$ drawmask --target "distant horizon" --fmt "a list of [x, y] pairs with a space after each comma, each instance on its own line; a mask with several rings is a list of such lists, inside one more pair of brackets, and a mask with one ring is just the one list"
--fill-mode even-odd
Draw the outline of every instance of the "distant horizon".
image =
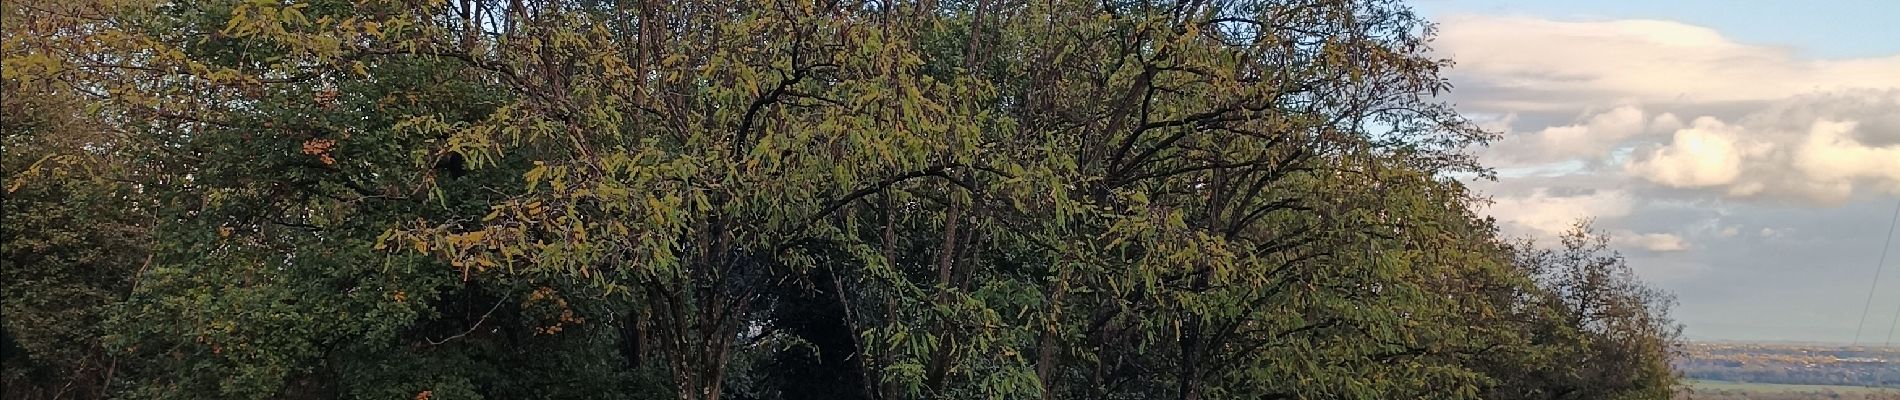
[[1825, 342], [1793, 340], [1774, 340], [1716, 339], [1689, 337], [1684, 336], [1683, 341], [1693, 343], [1746, 343], [1769, 344], [1789, 344], [1812, 345], [1824, 345], [1844, 347], [1887, 348], [1900, 348], [1900, 344], [1885, 345], [1873, 344], [1862, 344], [1856, 345], [1843, 342]]

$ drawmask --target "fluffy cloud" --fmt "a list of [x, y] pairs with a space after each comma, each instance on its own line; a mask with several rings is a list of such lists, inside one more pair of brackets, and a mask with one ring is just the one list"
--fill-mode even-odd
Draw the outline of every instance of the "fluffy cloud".
[[1708, 28], [1668, 21], [1638, 20], [1562, 22], [1524, 16], [1466, 16], [1444, 18], [1437, 44], [1442, 54], [1459, 61], [1450, 78], [1460, 87], [1451, 95], [1463, 110], [1488, 116], [1487, 126], [1503, 128], [1504, 138], [1479, 154], [1491, 165], [1517, 171], [1616, 174], [1667, 189], [1701, 191], [1725, 197], [1832, 205], [1869, 190], [1900, 194], [1900, 127], [1900, 55], [1847, 59], [1809, 59], [1790, 49], [1738, 43]]
[[1602, 151], [1619, 140], [1641, 133], [1645, 124], [1644, 112], [1636, 107], [1624, 106], [1592, 117], [1583, 124], [1547, 128], [1538, 136], [1547, 148], [1565, 148]]
[[1564, 22], [1525, 17], [1465, 16], [1444, 19], [1436, 47], [1459, 63], [1449, 76], [1458, 87], [1449, 98], [1487, 128], [1505, 132], [1504, 138], [1478, 154], [1512, 183], [1488, 187], [1501, 190], [1487, 210], [1509, 233], [1549, 238], [1584, 218], [1598, 218], [1600, 227], [1612, 233], [1618, 247], [1654, 254], [1698, 252], [1702, 244], [1753, 236], [1771, 238], [1786, 235], [1781, 230], [1724, 224], [1718, 219], [1702, 228], [1648, 222], [1671, 203], [1721, 204], [1722, 199], [1746, 199], [1770, 207], [1840, 205], [1870, 191], [1900, 193], [1900, 55], [1836, 60], [1805, 58], [1788, 49], [1737, 43], [1710, 29], [1669, 21]]
[[[1613, 235], [1613, 246], [1627, 253], [1637, 272], [1679, 295], [1691, 335], [1739, 335], [1737, 326], [1763, 325], [1761, 309], [1779, 310], [1779, 315], [1817, 315], [1861, 305], [1866, 286], [1842, 287], [1842, 282], [1864, 285], [1868, 252], [1878, 248], [1885, 220], [1895, 205], [1883, 193], [1900, 193], [1900, 55], [1824, 60], [1796, 49], [1738, 43], [1711, 29], [1669, 21], [1558, 21], [1525, 16], [1465, 16], [1442, 19], [1435, 48], [1458, 63], [1447, 76], [1457, 88], [1446, 99], [1489, 129], [1505, 133], [1501, 141], [1477, 154], [1499, 170], [1499, 181], [1472, 182], [1475, 189], [1494, 195], [1494, 205], [1478, 211], [1494, 216], [1507, 234], [1536, 236], [1542, 243], [1580, 218], [1597, 217], [1596, 227]], [[1794, 325], [1838, 324], [1851, 327], [1856, 315], [1814, 318]], [[1823, 339], [1826, 335], [1776, 336], [1780, 339]]]
[[1679, 235], [1664, 233], [1650, 233], [1644, 234], [1625, 231], [1611, 234], [1613, 244], [1636, 247], [1653, 252], [1676, 252], [1690, 249], [1688, 243]]
[[1529, 234], [1541, 236], [1553, 236], [1568, 229], [1581, 219], [1594, 217], [1605, 218], [1627, 215], [1632, 208], [1633, 199], [1627, 192], [1618, 190], [1598, 190], [1585, 193], [1555, 194], [1548, 188], [1537, 188], [1527, 195], [1498, 197], [1494, 199], [1487, 211], [1518, 234]]
[[1705, 187], [1732, 183], [1740, 174], [1744, 152], [1761, 153], [1772, 149], [1772, 145], [1744, 146], [1738, 144], [1739, 130], [1713, 118], [1704, 117], [1696, 120], [1693, 127], [1676, 131], [1671, 145], [1653, 149], [1646, 158], [1633, 161], [1625, 168], [1630, 172], [1654, 182], [1674, 187]]
[[1672, 188], [1711, 189], [1731, 197], [1792, 199], [1824, 204], [1837, 204], [1851, 196], [1860, 187], [1900, 194], [1900, 89], [1880, 92], [1857, 92], [1796, 97], [1779, 102], [1730, 123], [1711, 117], [1698, 118], [1690, 127], [1676, 130], [1670, 143], [1651, 147], [1626, 163], [1623, 171], [1634, 177]]
[[1854, 122], [1839, 122], [1822, 120], [1815, 123], [1801, 148], [1794, 157], [1793, 165], [1814, 179], [1830, 182], [1841, 182], [1865, 177], [1888, 185], [1900, 185], [1900, 144], [1882, 147], [1876, 147], [1863, 144], [1852, 136], [1858, 124]]
[[[1528, 236], [1542, 243], [1555, 243], [1558, 235], [1572, 228], [1578, 221], [1586, 219], [1612, 219], [1629, 215], [1636, 208], [1635, 199], [1629, 192], [1618, 190], [1557, 190], [1539, 187], [1525, 195], [1496, 197], [1486, 211], [1501, 222], [1508, 233]], [[1614, 229], [1609, 232], [1613, 245], [1658, 253], [1675, 252], [1691, 249], [1688, 241], [1681, 236], [1673, 233], [1638, 232], [1627, 229]]]
[[[1510, 135], [1490, 148], [1486, 155], [1497, 164], [1543, 163], [1582, 158], [1597, 158], [1630, 138], [1652, 131], [1656, 127], [1667, 127], [1671, 130], [1680, 123], [1674, 115], [1666, 114], [1658, 116], [1653, 122], [1647, 119], [1644, 110], [1634, 106], [1621, 106], [1608, 111], [1591, 115], [1575, 124], [1569, 125], [1548, 127], [1534, 133]], [[1507, 124], [1512, 120], [1508, 118], [1502, 121]]]
[[1445, 55], [1459, 61], [1454, 78], [1483, 93], [1476, 97], [1465, 96], [1465, 103], [1487, 108], [1519, 110], [1560, 110], [1632, 102], [1721, 102], [1777, 99], [1806, 93], [1862, 88], [1895, 88], [1900, 86], [1900, 56], [1838, 60], [1803, 59], [1789, 49], [1737, 43], [1708, 28], [1669, 21], [1639, 20], [1571, 22], [1524, 17], [1467, 15], [1444, 19], [1437, 45]]

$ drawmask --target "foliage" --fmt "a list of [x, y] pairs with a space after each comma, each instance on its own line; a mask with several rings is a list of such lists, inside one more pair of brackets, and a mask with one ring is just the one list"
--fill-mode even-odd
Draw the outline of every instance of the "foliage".
[[119, 358], [100, 347], [101, 332], [96, 327], [109, 315], [112, 306], [124, 300], [136, 276], [148, 262], [150, 203], [126, 180], [139, 174], [110, 160], [127, 154], [111, 144], [111, 134], [81, 116], [80, 103], [67, 94], [7, 81], [0, 107], [0, 141], [6, 150], [0, 162], [6, 172], [4, 199], [0, 204], [6, 222], [0, 225], [0, 257], [6, 263], [0, 272], [0, 310], [7, 328], [0, 333], [7, 368], [0, 372], [4, 398], [57, 398], [63, 393], [92, 396], [104, 392]]
[[1639, 281], [1623, 257], [1609, 248], [1609, 237], [1590, 228], [1588, 221], [1582, 221], [1562, 235], [1559, 248], [1542, 248], [1530, 243], [1519, 243], [1515, 263], [1540, 283], [1532, 293], [1516, 324], [1532, 334], [1519, 352], [1502, 355], [1526, 361], [1494, 362], [1495, 366], [1535, 366], [1494, 372], [1521, 383], [1497, 387], [1498, 396], [1510, 398], [1603, 399], [1667, 398], [1678, 389], [1679, 375], [1669, 366], [1681, 347], [1680, 328], [1667, 314], [1674, 298]]
[[[84, 290], [119, 297], [63, 307], [35, 303], [64, 296], [10, 274], [67, 274], [68, 264], [37, 262], [8, 265], [8, 305], [40, 313], [87, 313], [61, 326], [77, 339], [47, 339], [9, 317], [7, 326], [36, 362], [18, 371], [93, 371], [97, 366], [44, 364], [54, 349], [96, 348], [125, 364], [103, 374], [89, 396], [137, 398], [981, 398], [1538, 398], [1512, 389], [1604, 371], [1519, 375], [1574, 367], [1580, 355], [1627, 365], [1669, 395], [1661, 303], [1616, 269], [1552, 264], [1504, 244], [1455, 176], [1486, 175], [1466, 151], [1491, 137], [1433, 98], [1450, 87], [1438, 74], [1450, 62], [1429, 56], [1430, 26], [1396, 1], [766, 1], [750, 2], [374, 0], [152, 2], [95, 0], [10, 7], [6, 47], [8, 93], [37, 87], [73, 104], [62, 109], [8, 107], [8, 118], [77, 118], [82, 104], [102, 138], [66, 128], [23, 130], [73, 146], [8, 138], [8, 154], [92, 153], [117, 179], [82, 187], [104, 200], [86, 225], [121, 226], [138, 234], [77, 230], [106, 239], [60, 242], [58, 249], [101, 249]], [[9, 226], [7, 254], [61, 255], [36, 237], [70, 235], [50, 224]], [[1566, 314], [1577, 295], [1620, 299], [1607, 317]], [[8, 215], [52, 215], [56, 196], [16, 202], [9, 188]], [[8, 163], [9, 185], [39, 188], [54, 181]]]

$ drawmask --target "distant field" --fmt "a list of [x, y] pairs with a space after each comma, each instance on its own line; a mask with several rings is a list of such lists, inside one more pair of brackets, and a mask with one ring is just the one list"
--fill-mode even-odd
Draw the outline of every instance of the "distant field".
[[1812, 385], [1777, 384], [1734, 382], [1707, 380], [1690, 380], [1689, 385], [1691, 389], [1699, 392], [1719, 390], [1744, 391], [1759, 393], [1819, 392], [1824, 391], [1830, 391], [1842, 394], [1860, 395], [1871, 394], [1900, 394], [1900, 389], [1886, 388], [1877, 388], [1858, 386]]

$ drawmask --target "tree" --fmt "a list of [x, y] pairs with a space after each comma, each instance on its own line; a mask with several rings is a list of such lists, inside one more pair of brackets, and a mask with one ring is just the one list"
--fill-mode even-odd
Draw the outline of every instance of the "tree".
[[67, 27], [56, 21], [36, 21], [10, 5], [0, 15], [0, 25], [6, 26], [5, 75], [0, 84], [0, 169], [4, 170], [0, 206], [0, 312], [0, 366], [0, 397], [15, 399], [98, 398], [107, 395], [121, 357], [103, 347], [103, 324], [115, 306], [127, 298], [139, 275], [150, 262], [151, 202], [134, 182], [150, 172], [138, 164], [136, 146], [105, 122], [89, 119], [85, 101], [71, 89], [50, 82], [23, 79], [20, 72], [34, 68], [21, 62], [48, 48], [22, 45], [21, 35], [36, 35]]
[[98, 330], [126, 365], [112, 395], [136, 398], [477, 398], [663, 396], [685, 399], [854, 397], [859, 398], [1476, 398], [1495, 386], [1509, 363], [1557, 360], [1493, 356], [1581, 337], [1532, 338], [1488, 324], [1544, 298], [1489, 223], [1468, 211], [1473, 197], [1452, 175], [1486, 173], [1465, 151], [1491, 137], [1433, 98], [1449, 88], [1428, 49], [1431, 26], [1394, 1], [762, 1], [327, 1], [99, 2], [102, 12], [77, 16], [29, 6], [21, 14], [72, 26], [10, 41], [59, 51], [8, 54], [10, 77], [67, 86], [131, 145], [124, 157], [151, 171], [130, 179], [150, 218], [150, 266]]
[[1679, 387], [1679, 376], [1669, 365], [1681, 347], [1680, 326], [1670, 319], [1667, 311], [1674, 301], [1668, 294], [1643, 284], [1622, 256], [1609, 248], [1609, 235], [1593, 230], [1585, 219], [1563, 234], [1557, 248], [1546, 248], [1527, 242], [1516, 245], [1516, 265], [1538, 280], [1538, 290], [1529, 294], [1520, 325], [1529, 333], [1527, 353], [1517, 356], [1533, 358], [1493, 362], [1499, 368], [1534, 366], [1539, 368], [1517, 368], [1513, 371], [1492, 371], [1505, 380], [1490, 397], [1518, 399], [1668, 399]]

